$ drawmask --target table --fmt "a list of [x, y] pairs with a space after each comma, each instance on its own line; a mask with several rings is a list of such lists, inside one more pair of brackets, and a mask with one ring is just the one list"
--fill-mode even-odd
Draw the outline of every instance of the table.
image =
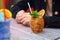
[[11, 35], [11, 40], [53, 40], [59, 37], [60, 37], [60, 29], [47, 28], [46, 29], [45, 27], [43, 32], [39, 34], [35, 34], [31, 31], [30, 27], [27, 26], [27, 27], [21, 24], [17, 24], [15, 20], [13, 18], [10, 23], [10, 27]]

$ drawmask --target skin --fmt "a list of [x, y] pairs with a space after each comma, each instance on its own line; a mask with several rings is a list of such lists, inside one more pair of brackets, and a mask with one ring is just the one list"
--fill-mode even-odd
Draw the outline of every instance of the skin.
[[46, 0], [46, 15], [48, 16], [52, 16], [52, 0]]
[[[30, 13], [27, 13], [23, 10], [22, 10], [18, 12], [16, 16], [16, 22], [19, 23], [23, 24], [24, 25], [28, 25], [31, 17], [29, 14]], [[52, 16], [52, 0], [47, 0], [46, 9], [46, 14], [44, 15], [51, 16]]]
[[27, 13], [23, 10], [22, 10], [18, 12], [16, 16], [16, 22], [19, 23], [23, 24], [24, 25], [28, 25], [31, 17], [29, 14], [30, 13]]

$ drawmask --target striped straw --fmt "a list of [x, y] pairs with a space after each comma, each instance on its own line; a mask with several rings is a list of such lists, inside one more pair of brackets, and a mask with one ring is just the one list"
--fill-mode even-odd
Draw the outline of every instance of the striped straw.
[[30, 2], [27, 3], [30, 10], [30, 13], [32, 13], [31, 7], [29, 3]]

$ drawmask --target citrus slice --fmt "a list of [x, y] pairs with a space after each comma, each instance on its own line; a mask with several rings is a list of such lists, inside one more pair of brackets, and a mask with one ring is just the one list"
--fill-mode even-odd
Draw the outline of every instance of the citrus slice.
[[43, 9], [38, 12], [41, 16], [44, 16], [45, 12], [45, 10]]
[[[8, 19], [12, 17], [12, 13], [7, 9], [5, 9], [6, 17]], [[0, 9], [0, 12], [3, 12], [3, 9]]]

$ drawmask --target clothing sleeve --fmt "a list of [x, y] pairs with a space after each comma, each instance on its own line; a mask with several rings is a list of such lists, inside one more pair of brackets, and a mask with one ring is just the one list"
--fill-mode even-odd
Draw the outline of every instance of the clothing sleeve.
[[56, 17], [52, 16], [53, 17], [46, 17], [45, 15], [44, 19], [45, 23], [45, 27], [50, 28], [60, 28], [60, 17]]
[[12, 14], [13, 16], [11, 17], [15, 18], [18, 11], [22, 10], [26, 10], [27, 9], [26, 2], [22, 1], [21, 1], [17, 3], [11, 8]]
[[34, 3], [34, 5], [32, 5], [35, 9], [36, 10], [40, 11], [42, 9], [46, 9], [46, 2], [45, 4], [44, 0], [37, 0], [39, 1], [35, 0]]

